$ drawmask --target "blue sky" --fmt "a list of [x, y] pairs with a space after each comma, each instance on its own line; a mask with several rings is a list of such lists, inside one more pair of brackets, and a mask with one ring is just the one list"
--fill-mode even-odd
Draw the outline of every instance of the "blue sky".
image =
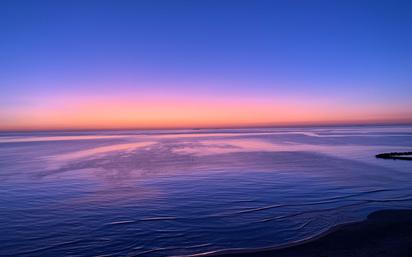
[[[383, 109], [389, 109], [381, 119], [388, 120], [392, 111], [394, 120], [412, 120], [411, 111], [407, 110], [412, 104], [412, 2], [408, 1], [37, 1], [17, 1], [1, 1], [0, 30], [0, 70], [0, 88], [2, 92], [0, 118], [10, 128], [29, 126], [36, 117], [32, 114], [56, 107], [53, 103], [46, 104], [51, 99], [64, 99], [76, 106], [78, 97], [99, 95], [109, 99], [111, 95], [128, 96], [132, 93], [136, 102], [140, 101], [139, 94], [152, 95], [152, 105], [168, 102], [168, 93], [175, 97], [195, 99], [204, 96], [214, 99], [228, 99], [249, 106], [257, 102], [290, 102], [290, 109], [296, 109], [295, 102], [307, 103], [311, 109], [316, 102], [325, 101], [318, 111], [330, 104], [337, 112], [323, 115], [325, 122], [332, 121], [330, 116], [338, 117], [345, 107], [367, 110], [364, 119], [378, 119]], [[271, 116], [273, 124], [283, 121]], [[134, 125], [139, 128], [139, 118], [135, 117]], [[250, 120], [251, 125], [261, 122]], [[262, 123], [272, 123], [268, 118]], [[354, 120], [363, 120], [361, 115]], [[322, 122], [321, 118], [312, 122]], [[41, 110], [35, 110], [41, 104]], [[306, 115], [302, 111], [299, 117]]]

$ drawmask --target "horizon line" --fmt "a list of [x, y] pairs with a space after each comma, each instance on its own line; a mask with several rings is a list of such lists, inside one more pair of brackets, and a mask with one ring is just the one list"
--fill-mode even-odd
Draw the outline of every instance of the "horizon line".
[[85, 128], [87, 127], [81, 128], [82, 127], [76, 128], [53, 128], [47, 129], [39, 128], [29, 129], [31, 128], [23, 129], [0, 129], [0, 133], [9, 133], [42, 132], [76, 132], [99, 131], [117, 131], [138, 130], [142, 131], [149, 130], [206, 130], [217, 129], [215, 130], [224, 129], [247, 129], [270, 128], [288, 128], [311, 127], [340, 127], [363, 126], [405, 126], [412, 125], [412, 121], [395, 121], [391, 122], [352, 122], [354, 123], [346, 122], [332, 122], [326, 123], [317, 122], [311, 123], [301, 123], [279, 124], [255, 125], [243, 125], [235, 126], [237, 125], [229, 126], [198, 126], [189, 127], [187, 126], [177, 127], [123, 127], [103, 128], [99, 127]]

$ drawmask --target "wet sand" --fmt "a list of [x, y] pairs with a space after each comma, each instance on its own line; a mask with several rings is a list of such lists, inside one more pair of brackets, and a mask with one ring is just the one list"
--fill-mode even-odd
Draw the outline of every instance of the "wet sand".
[[412, 210], [384, 210], [375, 212], [369, 215], [365, 221], [341, 225], [335, 227], [315, 238], [285, 247], [251, 251], [216, 253], [209, 256], [241, 257], [247, 256], [272, 257], [372, 257], [412, 257]]

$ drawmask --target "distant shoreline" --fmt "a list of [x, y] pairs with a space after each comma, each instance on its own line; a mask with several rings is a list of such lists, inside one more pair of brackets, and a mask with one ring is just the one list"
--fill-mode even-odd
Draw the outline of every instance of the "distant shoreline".
[[345, 257], [349, 256], [358, 257], [389, 257], [393, 256], [402, 257], [408, 257], [412, 256], [412, 209], [404, 209], [400, 210], [383, 210], [374, 212], [368, 215], [367, 219], [363, 221], [343, 224], [335, 226], [324, 232], [312, 238], [282, 246], [257, 250], [230, 250], [200, 255], [198, 256], [229, 257], [300, 257]]

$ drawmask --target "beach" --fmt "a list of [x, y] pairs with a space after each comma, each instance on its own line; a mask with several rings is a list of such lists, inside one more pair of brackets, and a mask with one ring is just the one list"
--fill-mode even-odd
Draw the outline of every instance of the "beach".
[[209, 256], [234, 257], [252, 256], [255, 257], [265, 256], [280, 257], [347, 257], [351, 256], [356, 257], [396, 257], [408, 257], [412, 256], [412, 210], [385, 210], [374, 212], [364, 221], [340, 225], [336, 226], [319, 236], [303, 242], [279, 248], [267, 249], [259, 251], [231, 252], [215, 254]]

